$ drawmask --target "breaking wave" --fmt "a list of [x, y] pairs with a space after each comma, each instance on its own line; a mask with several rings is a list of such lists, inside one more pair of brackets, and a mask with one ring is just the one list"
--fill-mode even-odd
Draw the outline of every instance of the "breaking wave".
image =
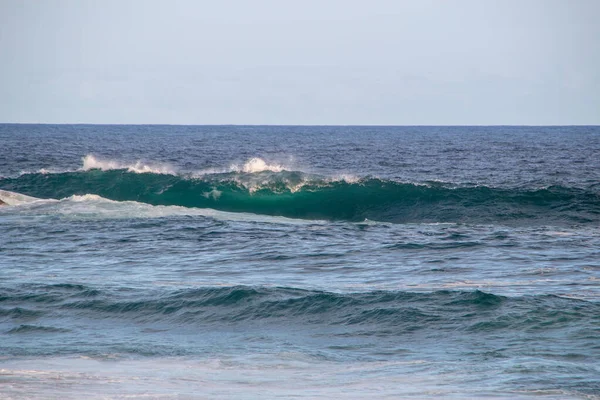
[[115, 201], [134, 201], [149, 204], [200, 208], [307, 219], [354, 221], [367, 220], [398, 223], [427, 222], [550, 224], [560, 223], [575, 224], [598, 224], [600, 220], [600, 194], [590, 190], [557, 186], [538, 189], [515, 189], [480, 186], [470, 187], [457, 187], [442, 183], [426, 185], [399, 182], [375, 178], [335, 179], [293, 171], [288, 171], [253, 159], [237, 171], [209, 174], [198, 177], [151, 172], [138, 173], [151, 167], [146, 165], [128, 166], [108, 164], [94, 169], [91, 157], [83, 170], [51, 174], [45, 173], [24, 174], [18, 177], [0, 179], [0, 188], [33, 197], [59, 199], [74, 196], [95, 195]]

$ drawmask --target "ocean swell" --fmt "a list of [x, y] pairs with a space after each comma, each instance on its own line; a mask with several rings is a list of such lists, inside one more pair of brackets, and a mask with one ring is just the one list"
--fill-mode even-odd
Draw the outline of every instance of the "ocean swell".
[[137, 173], [124, 169], [99, 169], [51, 174], [43, 173], [26, 174], [15, 178], [0, 179], [0, 188], [40, 198], [52, 198], [56, 199], [93, 194], [115, 201], [134, 201], [155, 205], [171, 205], [307, 219], [354, 221], [370, 220], [395, 223], [434, 222], [533, 224], [596, 224], [600, 222], [600, 194], [589, 190], [557, 186], [538, 189], [493, 188], [484, 186], [456, 187], [440, 183], [429, 185], [397, 182], [375, 178], [364, 178], [356, 180], [338, 180], [292, 171], [228, 172], [195, 177], [150, 172]]
[[[396, 333], [427, 329], [476, 332], [511, 330], [535, 332], [576, 326], [582, 330], [592, 330], [600, 315], [599, 303], [548, 295], [516, 297], [505, 297], [479, 291], [439, 291], [427, 293], [392, 291], [374, 291], [355, 293], [338, 293], [279, 287], [274, 288], [240, 286], [184, 289], [155, 293], [136, 290], [118, 291], [92, 288], [80, 285], [32, 285], [0, 290], [0, 322], [17, 324], [10, 328], [12, 333], [35, 331], [21, 327], [39, 327], [38, 320], [43, 321], [46, 315], [56, 318], [62, 316], [83, 317], [95, 319], [115, 318], [144, 323], [167, 323], [176, 325], [233, 324], [261, 321], [316, 324], [320, 325], [370, 327], [379, 335], [392, 329]], [[21, 307], [20, 313], [14, 313], [10, 307], [17, 302]]]

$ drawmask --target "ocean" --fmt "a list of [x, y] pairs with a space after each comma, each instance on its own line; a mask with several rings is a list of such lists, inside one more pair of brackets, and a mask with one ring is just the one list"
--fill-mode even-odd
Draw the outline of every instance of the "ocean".
[[0, 124], [0, 256], [0, 398], [70, 399], [131, 398], [221, 399], [308, 398], [600, 399], [600, 127], [472, 127], [55, 125]]

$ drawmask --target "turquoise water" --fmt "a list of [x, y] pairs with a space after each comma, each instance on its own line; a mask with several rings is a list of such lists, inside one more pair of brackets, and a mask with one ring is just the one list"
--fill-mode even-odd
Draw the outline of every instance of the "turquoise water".
[[367, 398], [599, 398], [600, 384], [600, 127], [319, 127], [0, 125], [0, 219], [0, 393], [5, 397], [55, 398], [104, 397], [259, 398]]

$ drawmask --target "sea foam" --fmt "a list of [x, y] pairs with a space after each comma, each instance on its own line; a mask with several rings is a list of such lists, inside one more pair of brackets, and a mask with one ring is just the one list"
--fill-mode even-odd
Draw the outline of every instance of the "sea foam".
[[[7, 208], [5, 211], [28, 215], [61, 215], [70, 219], [105, 219], [138, 218], [157, 218], [187, 216], [205, 217], [225, 221], [248, 222], [253, 223], [257, 222], [279, 224], [319, 224], [325, 221], [310, 221], [279, 216], [272, 216], [241, 212], [230, 212], [207, 208], [186, 207], [174, 205], [155, 205], [134, 201], [116, 201], [94, 194], [73, 195], [59, 199], [42, 199], [0, 189], [0, 199], [9, 206], [19, 206]], [[221, 192], [215, 190], [205, 196], [217, 199]]]
[[10, 206], [14, 206], [33, 202], [41, 200], [39, 198], [33, 197], [14, 192], [4, 190], [0, 190], [0, 201]]

